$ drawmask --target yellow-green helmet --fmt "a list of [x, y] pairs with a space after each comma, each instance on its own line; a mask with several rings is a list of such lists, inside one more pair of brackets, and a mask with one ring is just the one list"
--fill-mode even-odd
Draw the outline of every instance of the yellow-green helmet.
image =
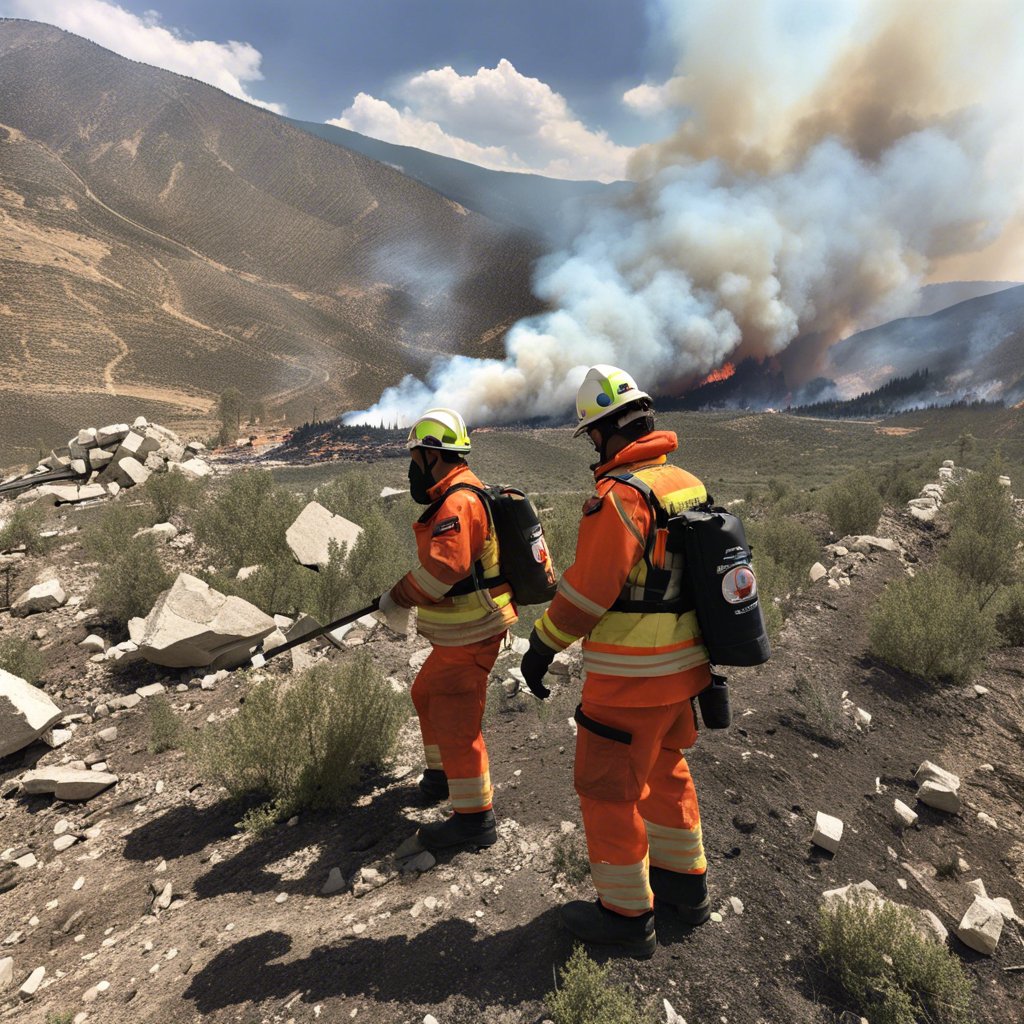
[[407, 441], [407, 448], [411, 450], [417, 447], [424, 447], [449, 451], [464, 454], [472, 449], [468, 430], [462, 416], [454, 410], [447, 408], [434, 408], [423, 413], [410, 430]]
[[613, 413], [620, 412], [625, 406], [642, 399], [650, 400], [650, 396], [639, 389], [633, 377], [622, 369], [606, 364], [599, 364], [590, 368], [578, 390], [576, 398], [576, 409], [578, 424], [573, 436], [579, 436], [596, 422]]

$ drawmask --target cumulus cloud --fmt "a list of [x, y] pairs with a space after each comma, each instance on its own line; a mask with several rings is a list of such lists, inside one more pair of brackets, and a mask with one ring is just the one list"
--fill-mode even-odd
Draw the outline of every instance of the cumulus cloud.
[[0, 14], [52, 24], [88, 39], [125, 57], [191, 77], [214, 86], [235, 97], [280, 114], [286, 113], [284, 105], [260, 100], [249, 94], [245, 83], [262, 80], [260, 52], [249, 43], [234, 41], [223, 43], [206, 40], [187, 40], [173, 28], [161, 24], [159, 12], [148, 11], [142, 18], [106, 0], [4, 0], [0, 5]]
[[451, 67], [431, 70], [409, 77], [394, 90], [400, 106], [361, 92], [341, 116], [328, 122], [372, 137], [474, 162], [492, 169], [532, 172], [560, 178], [609, 181], [623, 178], [632, 149], [615, 143], [604, 131], [588, 128], [573, 112], [564, 98], [542, 81], [521, 74], [508, 60], [500, 60], [495, 68], [481, 68], [471, 75], [461, 75]]
[[622, 97], [623, 104], [634, 112], [642, 116], [651, 116], [662, 113], [675, 105], [676, 98], [682, 91], [685, 79], [678, 75], [661, 84], [642, 83], [626, 91]]

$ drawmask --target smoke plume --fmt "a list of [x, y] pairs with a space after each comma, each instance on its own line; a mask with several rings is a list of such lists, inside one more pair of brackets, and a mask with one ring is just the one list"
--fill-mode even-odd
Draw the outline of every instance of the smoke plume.
[[665, 89], [681, 120], [673, 136], [636, 152], [630, 168], [636, 185], [627, 199], [593, 210], [570, 246], [540, 262], [535, 289], [551, 311], [516, 324], [507, 334], [505, 360], [443, 359], [423, 381], [410, 377], [386, 391], [374, 408], [345, 418], [357, 422], [407, 422], [431, 403], [459, 408], [472, 424], [565, 413], [589, 364], [608, 362], [626, 367], [652, 393], [676, 393], [730, 362], [777, 357], [793, 384], [814, 377], [828, 348], [866, 318], [885, 319], [908, 310], [933, 260], [978, 249], [992, 242], [1023, 204], [1020, 177], [1024, 131], [1016, 99], [1024, 93], [1024, 9], [1012, 1], [924, 0], [785, 8], [834, 18], [829, 26], [781, 28], [781, 5], [742, 0], [665, 3], [658, 6], [681, 56], [676, 74]]

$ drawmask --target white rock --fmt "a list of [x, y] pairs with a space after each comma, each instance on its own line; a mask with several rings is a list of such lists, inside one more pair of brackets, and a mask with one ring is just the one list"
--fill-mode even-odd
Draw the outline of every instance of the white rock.
[[842, 821], [836, 817], [817, 811], [814, 830], [811, 841], [816, 845], [834, 854], [838, 849], [843, 832], [844, 826]]
[[133, 536], [138, 537], [149, 536], [162, 543], [168, 542], [176, 537], [179, 531], [172, 523], [160, 523], [151, 527], [138, 530]]
[[417, 673], [429, 656], [432, 650], [429, 646], [415, 652], [409, 659], [409, 668]]
[[120, 458], [122, 448], [101, 475], [103, 483], [117, 483], [119, 487], [126, 488], [144, 484], [150, 478], [151, 472], [141, 461], [129, 455]]
[[1000, 475], [998, 478], [998, 484], [1007, 488], [1011, 487], [1011, 477], [1004, 475]]
[[667, 999], [663, 998], [663, 1007], [666, 1017], [665, 1024], [688, 1024], [682, 1015], [678, 1013]]
[[903, 802], [896, 799], [893, 806], [895, 819], [897, 823], [905, 827], [912, 827], [918, 822], [919, 815]]
[[428, 1013], [423, 1019], [423, 1024], [438, 1024], [437, 1019], [433, 1015]]
[[140, 698], [147, 698], [165, 694], [166, 688], [162, 683], [152, 683], [137, 688], [135, 692]]
[[53, 847], [56, 852], [61, 852], [73, 846], [77, 841], [77, 837], [69, 834], [63, 834], [53, 841]]
[[898, 551], [898, 544], [890, 538], [881, 538], [870, 535], [846, 536], [839, 542], [851, 552], [867, 554], [874, 550], [880, 550], [890, 552]]
[[736, 915], [742, 915], [745, 909], [742, 900], [732, 895], [728, 900], [731, 908]]
[[[252, 565], [239, 568], [236, 574], [236, 579], [243, 581], [249, 578], [257, 572], [258, 572], [261, 567], [260, 565]], [[275, 615], [275, 622], [277, 617]]]
[[999, 824], [995, 818], [983, 811], [977, 812], [977, 819], [982, 823], [993, 829], [999, 829]]
[[116, 726], [110, 726], [97, 732], [96, 737], [102, 743], [110, 743], [115, 741], [118, 734], [118, 730]]
[[974, 695], [979, 697], [986, 695], [990, 692], [989, 688], [979, 684], [974, 684], [973, 689]]
[[862, 708], [855, 708], [854, 717], [856, 724], [862, 729], [867, 730], [870, 726], [872, 719], [871, 714]]
[[25, 617], [31, 614], [50, 611], [63, 606], [67, 601], [67, 596], [59, 581], [52, 579], [32, 587], [17, 598], [11, 606], [11, 615], [17, 617]]
[[52, 728], [42, 734], [42, 740], [52, 748], [58, 748], [64, 745], [72, 739], [73, 733], [70, 729]]
[[129, 434], [130, 428], [127, 423], [109, 425], [98, 429], [96, 439], [98, 444], [102, 446], [106, 446], [120, 443]]
[[223, 668], [236, 666], [248, 660], [251, 650], [276, 628], [274, 621], [259, 609], [238, 597], [223, 595], [195, 577], [181, 572], [170, 590], [160, 596], [146, 620], [145, 631], [139, 645], [139, 653], [152, 663], [174, 668], [203, 667]]
[[329, 563], [329, 542], [333, 541], [351, 551], [363, 529], [358, 525], [332, 513], [317, 502], [313, 501], [306, 506], [286, 532], [286, 541], [297, 561], [303, 565], [322, 568]]
[[917, 799], [923, 803], [936, 809], [953, 814], [959, 813], [961, 806], [961, 801], [956, 791], [940, 783], [929, 780], [921, 784], [917, 794]]
[[118, 782], [117, 775], [59, 766], [52, 766], [32, 770], [23, 774], [20, 779], [24, 792], [31, 794], [51, 793], [58, 799], [73, 801], [78, 800], [87, 800]]
[[0, 993], [13, 983], [14, 972], [13, 974], [13, 964], [14, 962], [12, 957], [0, 958]]
[[917, 908], [918, 922], [918, 931], [924, 938], [935, 941], [939, 944], [945, 944], [948, 937], [948, 931], [934, 912], [924, 908]]
[[823, 565], [819, 562], [815, 562], [809, 570], [809, 577], [812, 583], [816, 582], [827, 576], [827, 571]]
[[975, 896], [974, 901], [966, 912], [957, 930], [957, 935], [964, 944], [977, 951], [991, 956], [995, 951], [1002, 931], [1004, 920], [1000, 910], [993, 901], [981, 896]]
[[96, 634], [91, 634], [77, 644], [80, 648], [93, 653], [104, 653], [107, 648], [106, 640]]
[[425, 850], [409, 859], [402, 865], [402, 870], [406, 872], [416, 871], [418, 873], [423, 873], [432, 869], [436, 864], [436, 859], [430, 851]]
[[929, 761], [921, 763], [914, 776], [914, 780], [919, 784], [929, 781], [938, 783], [955, 792], [959, 790], [960, 782], [959, 777]]
[[321, 895], [331, 895], [343, 890], [346, 884], [340, 868], [334, 867], [330, 869], [327, 879], [321, 889]]
[[33, 998], [38, 990], [46, 972], [44, 966], [40, 966], [35, 968], [19, 990], [20, 997], [24, 1000], [28, 1000]]
[[919, 498], [911, 499], [908, 503], [908, 507], [913, 508], [929, 510], [935, 510], [938, 506], [938, 500], [933, 494], [928, 494]]
[[173, 897], [173, 886], [171, 882], [166, 882], [162, 887], [153, 902], [153, 906], [159, 910], [165, 910], [169, 908]]
[[62, 718], [63, 712], [43, 691], [7, 671], [0, 669], [0, 757], [5, 757], [31, 744]]
[[1010, 901], [1004, 897], [998, 897], [991, 900], [1006, 921], [1013, 921], [1019, 924], [1023, 923], [1016, 913]]
[[981, 878], [977, 878], [966, 883], [967, 888], [976, 896], [987, 897], [987, 893], [985, 887], [984, 882]]
[[202, 479], [211, 475], [212, 470], [208, 464], [201, 459], [197, 458], [192, 458], [182, 462], [171, 462], [168, 468], [172, 471], [181, 473], [191, 479]]
[[944, 460], [942, 463], [942, 468], [951, 469], [955, 468], [955, 464], [953, 460]]
[[921, 522], [926, 523], [932, 523], [935, 519], [938, 513], [937, 508], [917, 507], [910, 507], [909, 511], [912, 517]]

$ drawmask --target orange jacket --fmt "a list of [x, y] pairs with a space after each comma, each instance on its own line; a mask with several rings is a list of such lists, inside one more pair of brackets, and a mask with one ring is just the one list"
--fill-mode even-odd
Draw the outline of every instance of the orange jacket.
[[[553, 602], [536, 624], [537, 636], [552, 649], [561, 650], [584, 636], [585, 699], [609, 706], [651, 706], [679, 701], [700, 692], [710, 679], [708, 661], [693, 611], [678, 615], [667, 612], [646, 613], [609, 611], [627, 584], [642, 585], [646, 569], [644, 558], [647, 538], [655, 523], [647, 500], [635, 488], [608, 478], [607, 474], [640, 474], [660, 499], [667, 498], [673, 512], [706, 500], [704, 484], [686, 471], [667, 464], [666, 454], [677, 449], [676, 434], [658, 430], [632, 443], [595, 471], [598, 492], [584, 504], [574, 564], [565, 571]], [[664, 558], [663, 546], [655, 549], [654, 558]]]
[[[518, 619], [509, 585], [497, 582], [488, 588], [487, 582], [500, 576], [498, 545], [484, 500], [470, 490], [458, 490], [448, 495], [427, 521], [419, 521], [412, 525], [416, 536], [419, 565], [404, 576], [391, 590], [391, 596], [400, 607], [418, 607], [417, 628], [421, 635], [442, 646], [458, 646], [483, 640], [503, 632]], [[482, 486], [481, 481], [465, 464], [458, 464], [427, 492], [433, 502], [459, 483]], [[476, 564], [483, 589], [452, 597], [446, 596], [451, 587], [471, 576]]]

